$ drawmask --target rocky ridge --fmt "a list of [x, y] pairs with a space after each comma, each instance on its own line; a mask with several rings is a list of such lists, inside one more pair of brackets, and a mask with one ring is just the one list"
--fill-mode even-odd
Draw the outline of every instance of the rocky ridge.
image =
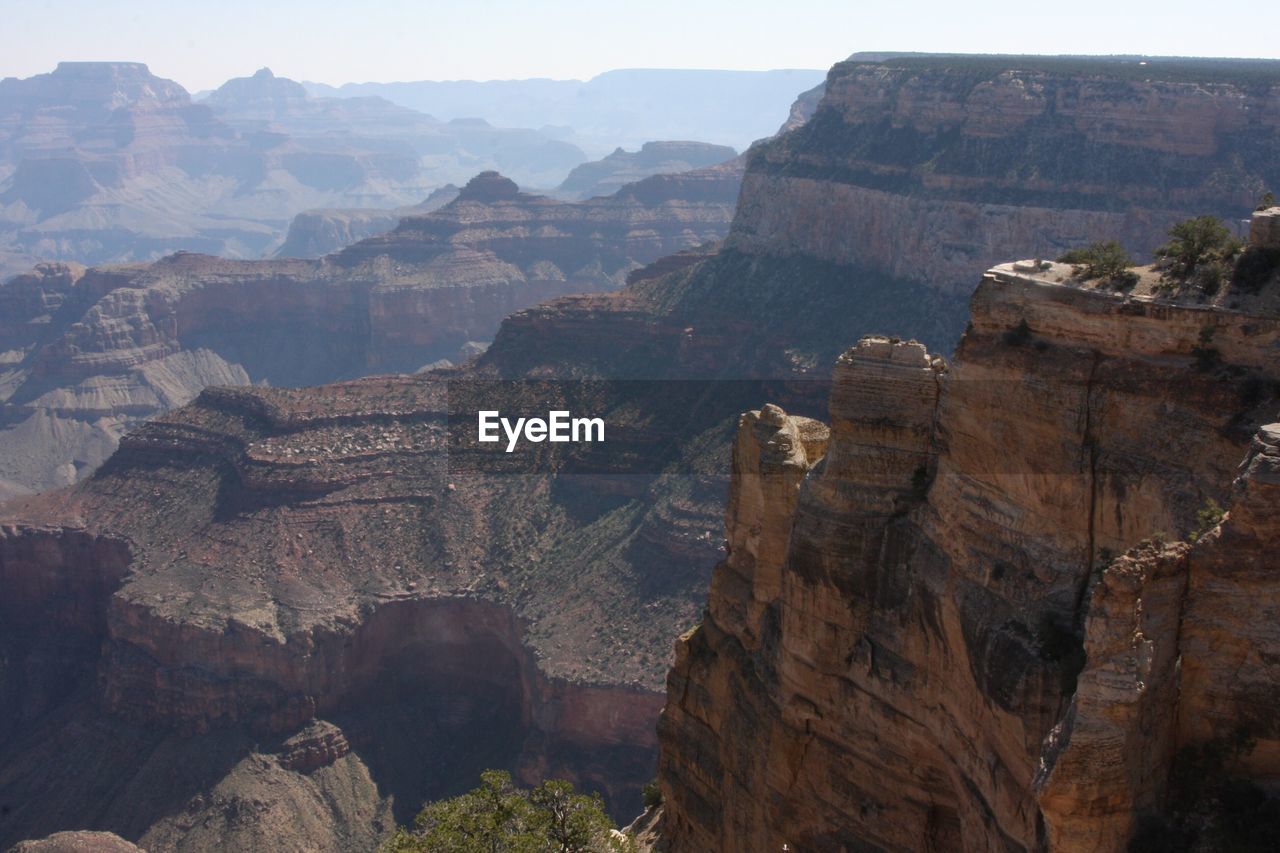
[[404, 218], [431, 212], [445, 206], [455, 198], [460, 190], [457, 186], [449, 184], [432, 192], [423, 202], [412, 206], [387, 210], [378, 208], [323, 209], [300, 212], [291, 222], [283, 244], [275, 253], [276, 258], [316, 258], [332, 253], [366, 238], [390, 231]]
[[525, 180], [551, 186], [587, 157], [571, 144], [528, 130], [494, 128], [482, 123], [446, 123], [378, 98], [315, 99], [291, 81], [275, 77], [266, 69], [251, 77], [232, 81], [199, 104], [177, 83], [154, 76], [141, 63], [67, 62], [45, 75], [0, 81], [0, 252], [89, 263], [152, 259], [181, 249], [237, 258], [259, 257], [278, 246], [291, 217], [308, 208], [407, 207], [426, 197], [433, 187], [464, 180], [481, 169], [499, 167]]
[[645, 143], [637, 152], [628, 152], [620, 148], [600, 160], [577, 165], [555, 190], [555, 196], [570, 199], [583, 199], [612, 194], [624, 186], [652, 175], [680, 173], [717, 165], [733, 159], [739, 155], [731, 147], [695, 142], [658, 141]]
[[456, 360], [468, 342], [488, 342], [506, 314], [564, 293], [617, 289], [636, 266], [723, 236], [730, 218], [738, 177], [730, 173], [659, 176], [590, 202], [567, 203], [521, 193], [513, 182], [494, 173], [482, 173], [441, 210], [405, 218], [395, 229], [318, 260], [237, 261], [183, 253], [149, 264], [88, 268], [72, 264], [48, 264], [0, 285], [0, 299], [6, 306], [0, 326], [0, 400], [4, 401], [0, 472], [9, 494], [73, 483], [108, 457], [122, 434], [145, 418], [186, 403], [205, 386], [263, 382], [300, 386], [377, 372], [410, 371], [442, 359]]
[[1145, 63], [1064, 58], [907, 56], [866, 59], [857, 55], [831, 69], [820, 105], [802, 128], [754, 150], [728, 247], [752, 256], [799, 254], [830, 263], [858, 266], [964, 297], [974, 271], [1018, 255], [1054, 257], [1066, 249], [1100, 239], [1118, 239], [1140, 259], [1164, 241], [1169, 223], [1206, 212], [1233, 219], [1280, 179], [1275, 169], [1280, 77], [1275, 63], [1146, 59]]

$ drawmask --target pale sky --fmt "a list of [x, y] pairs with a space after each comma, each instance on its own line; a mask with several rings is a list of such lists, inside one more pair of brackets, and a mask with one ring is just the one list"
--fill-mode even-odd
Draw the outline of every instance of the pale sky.
[[129, 60], [146, 62], [154, 73], [177, 80], [192, 91], [210, 88], [266, 65], [282, 76], [328, 83], [432, 79], [586, 78], [613, 68], [718, 68], [727, 69], [824, 68], [856, 51], [881, 50], [992, 53], [1065, 53], [1280, 57], [1280, 4], [1265, 0], [1220, 3], [1143, 0], [1075, 0], [1047, 3], [1042, 0], [932, 0], [863, 2], [859, 0], [642, 0], [473, 0], [447, 3], [434, 0], [101, 0], [0, 0], [0, 76], [26, 76], [51, 70], [59, 60]]

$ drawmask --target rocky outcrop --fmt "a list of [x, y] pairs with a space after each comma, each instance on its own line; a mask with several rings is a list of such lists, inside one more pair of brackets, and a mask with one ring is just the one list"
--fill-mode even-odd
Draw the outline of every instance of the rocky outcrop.
[[276, 252], [274, 256], [284, 258], [315, 258], [338, 251], [363, 239], [390, 231], [404, 218], [434, 211], [454, 200], [460, 189], [451, 183], [431, 193], [422, 203], [410, 207], [387, 210], [368, 208], [305, 211], [295, 216], [290, 225], [283, 245]]
[[56, 833], [46, 838], [21, 842], [11, 847], [9, 853], [146, 853], [142, 849], [112, 833], [85, 831], [69, 831]]
[[1280, 642], [1272, 615], [1275, 607], [1274, 550], [1279, 533], [1273, 520], [1280, 455], [1280, 424], [1261, 427], [1240, 467], [1227, 513], [1217, 525], [1199, 530], [1194, 542], [1169, 545], [1145, 544], [1110, 564], [1092, 595], [1085, 637], [1088, 662], [1068, 716], [1050, 738], [1039, 794], [1051, 847], [1122, 851], [1124, 841], [1142, 826], [1141, 820], [1170, 810], [1170, 799], [1188, 797], [1185, 787], [1195, 750], [1219, 750], [1229, 758], [1225, 769], [1204, 764], [1197, 770], [1206, 776], [1224, 770], [1236, 780], [1257, 782], [1273, 794], [1279, 735], [1271, 711], [1280, 694], [1276, 670]]
[[1249, 243], [1255, 247], [1268, 250], [1280, 250], [1280, 207], [1272, 207], [1256, 212], [1251, 220]]
[[731, 213], [737, 175], [663, 176], [661, 187], [634, 186], [614, 196], [569, 204], [521, 193], [511, 180], [489, 171], [474, 179], [455, 201], [437, 211], [406, 217], [397, 228], [320, 260], [235, 261], [182, 253], [148, 265], [90, 268], [65, 264], [43, 265], [0, 286], [0, 300], [8, 309], [0, 319], [0, 402], [0, 477], [14, 485], [11, 491], [69, 485], [108, 458], [122, 434], [146, 418], [188, 402], [205, 386], [262, 382], [299, 386], [377, 372], [412, 371], [442, 359], [456, 359], [464, 344], [489, 341], [505, 315], [556, 295], [618, 288], [637, 266], [724, 235]]
[[[1274, 64], [1260, 63], [1255, 69], [1203, 61], [1153, 61], [1139, 69], [1123, 62], [1042, 60], [1026, 57], [855, 57], [832, 68], [820, 107], [802, 129], [754, 149], [729, 247], [751, 255], [801, 254], [828, 262], [857, 265], [964, 297], [975, 270], [1016, 255], [1055, 257], [1065, 249], [1100, 239], [1118, 239], [1141, 258], [1162, 242], [1171, 221], [1206, 212], [1233, 219], [1280, 178], [1275, 170], [1278, 115], [1272, 105], [1280, 80]], [[1228, 181], [1210, 179], [1225, 170], [1233, 175]]]
[[[796, 498], [766, 501], [742, 458], [764, 467], [773, 452], [750, 431], [738, 434], [727, 528], [729, 555], [716, 569], [702, 625], [679, 642], [660, 731], [664, 837], [673, 850], [866, 847], [890, 850], [1124, 849], [1139, 817], [1166, 808], [1171, 768], [1180, 749], [1227, 741], [1242, 730], [1257, 743], [1230, 771], [1268, 786], [1275, 770], [1269, 707], [1280, 677], [1270, 653], [1275, 585], [1267, 580], [1275, 530], [1266, 520], [1274, 428], [1256, 426], [1275, 413], [1280, 320], [1261, 303], [1233, 311], [1080, 288], [1051, 267], [1040, 273], [993, 269], [973, 296], [971, 322], [950, 369], [915, 343], [866, 338], [838, 361], [831, 398], [831, 438], [825, 456], [805, 475]], [[1207, 326], [1223, 360], [1209, 367], [1195, 355]], [[1207, 531], [1203, 514], [1212, 501], [1230, 507], [1220, 526]], [[1240, 457], [1246, 456], [1233, 503], [1227, 497]]]
[[730, 147], [696, 142], [661, 142], [646, 142], [637, 152], [627, 152], [620, 148], [600, 160], [582, 164], [574, 168], [556, 190], [554, 195], [568, 199], [583, 199], [612, 194], [624, 186], [655, 174], [674, 174], [715, 165], [734, 159], [738, 153]]

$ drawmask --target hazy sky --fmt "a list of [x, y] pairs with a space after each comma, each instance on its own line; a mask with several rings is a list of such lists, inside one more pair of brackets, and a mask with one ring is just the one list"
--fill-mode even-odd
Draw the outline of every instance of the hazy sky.
[[426, 79], [586, 78], [607, 69], [636, 67], [756, 69], [825, 67], [859, 49], [1002, 53], [1116, 53], [1280, 57], [1280, 4], [1267, 0], [1216, 3], [1145, 0], [1069, 1], [925, 0], [918, 2], [839, 0], [646, 0], [637, 3], [614, 0], [474, 0], [446, 3], [433, 0], [72, 0], [0, 0], [0, 76], [26, 76], [51, 70], [58, 60], [138, 60], [195, 91], [268, 65], [279, 75], [329, 83]]

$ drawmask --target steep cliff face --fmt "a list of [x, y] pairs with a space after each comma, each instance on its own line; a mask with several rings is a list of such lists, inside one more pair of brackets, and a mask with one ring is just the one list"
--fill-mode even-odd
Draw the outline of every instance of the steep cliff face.
[[721, 251], [696, 267], [670, 276], [646, 276], [615, 301], [563, 301], [513, 318], [499, 334], [512, 340], [494, 353], [510, 371], [605, 363], [616, 357], [589, 341], [573, 342], [576, 330], [608, 340], [600, 325], [642, 326], [655, 342], [646, 371], [688, 370], [693, 351], [715, 352], [695, 369], [740, 375], [822, 375], [849, 341], [871, 332], [916, 338], [939, 352], [950, 352], [963, 329], [974, 272], [1013, 256], [1055, 257], [1066, 248], [1117, 237], [1141, 258], [1164, 239], [1172, 221], [1208, 212], [1232, 220], [1251, 208], [1266, 187], [1280, 185], [1276, 100], [1280, 65], [1270, 62], [1152, 60], [1144, 66], [1112, 61], [1005, 56], [857, 56], [833, 67], [823, 88], [803, 95], [782, 134], [751, 147], [733, 224]]
[[[1272, 525], [1265, 521], [1274, 429], [1258, 425], [1275, 416], [1280, 320], [1260, 303], [1236, 311], [1119, 295], [1072, 285], [1058, 266], [1033, 274], [1006, 266], [988, 273], [972, 299], [972, 322], [949, 369], [917, 344], [866, 338], [836, 363], [829, 448], [793, 497], [781, 473], [763, 502], [752, 468], [736, 461], [728, 524], [729, 555], [716, 569], [709, 608], [699, 628], [679, 643], [660, 730], [665, 836], [673, 849], [982, 849], [1123, 849], [1138, 816], [1163, 807], [1174, 755], [1182, 747], [1224, 740], [1242, 728], [1257, 744], [1231, 771], [1269, 785], [1275, 773], [1274, 725], [1264, 713], [1280, 678], [1270, 654]], [[771, 452], [741, 433], [734, 454], [765, 470]], [[1198, 535], [1210, 500], [1230, 508], [1219, 529]], [[1196, 543], [1163, 547], [1139, 542], [1199, 535]], [[1204, 364], [1205, 327], [1222, 361]], [[1227, 499], [1238, 465], [1247, 454], [1234, 502]]]
[[[307, 815], [315, 848], [345, 850], [349, 838], [375, 839], [390, 827], [388, 808], [403, 822], [427, 799], [467, 787], [485, 766], [509, 766], [529, 783], [554, 774], [603, 792], [619, 816], [634, 811], [655, 757], [661, 659], [649, 655], [696, 612], [697, 579], [616, 575], [567, 534], [595, 517], [607, 526], [617, 501], [591, 493], [579, 497], [551, 474], [467, 473], [449, 462], [447, 388], [438, 378], [404, 377], [331, 386], [323, 392], [220, 389], [130, 435], [110, 463], [82, 487], [8, 506], [13, 524], [0, 530], [0, 578], [5, 585], [0, 698], [21, 712], [5, 718], [0, 802], [16, 804], [4, 822], [4, 843], [74, 825], [111, 829], [152, 849], [210, 849], [269, 830], [278, 813]], [[166, 795], [129, 804], [105, 794], [86, 805], [83, 788], [66, 778], [87, 761], [135, 791], [152, 790], [181, 757], [199, 756], [199, 770]], [[273, 804], [262, 816], [216, 832], [197, 828], [273, 784]], [[348, 791], [318, 812], [307, 803], [344, 780]], [[705, 558], [715, 547], [695, 539], [689, 559]], [[308, 776], [315, 766], [337, 768], [338, 778]], [[141, 741], [123, 754], [112, 742]]]
[[319, 260], [236, 261], [182, 253], [151, 264], [86, 269], [74, 264], [43, 265], [0, 286], [0, 301], [7, 309], [0, 320], [0, 474], [12, 492], [71, 484], [103, 462], [124, 432], [145, 418], [189, 402], [203, 387], [265, 381], [285, 385], [315, 384], [374, 372], [411, 371], [441, 359], [455, 359], [468, 342], [487, 342], [507, 314], [563, 293], [616, 289], [636, 266], [725, 235], [739, 178], [732, 170], [685, 176], [661, 176], [587, 203], [565, 203], [520, 193], [514, 183], [492, 172], [475, 179], [445, 209], [406, 218], [397, 228]]
[[1054, 257], [1067, 248], [1099, 239], [1119, 239], [1141, 258], [1162, 242], [1171, 221], [1206, 212], [1233, 219], [1280, 179], [1276, 169], [1279, 79], [1273, 63], [1250, 67], [1153, 59], [1148, 65], [1011, 57], [899, 57], [872, 61], [855, 57], [832, 68], [821, 104], [803, 128], [755, 149], [729, 246], [752, 256], [799, 254], [837, 264], [854, 264], [964, 297], [974, 272], [1014, 255]]

